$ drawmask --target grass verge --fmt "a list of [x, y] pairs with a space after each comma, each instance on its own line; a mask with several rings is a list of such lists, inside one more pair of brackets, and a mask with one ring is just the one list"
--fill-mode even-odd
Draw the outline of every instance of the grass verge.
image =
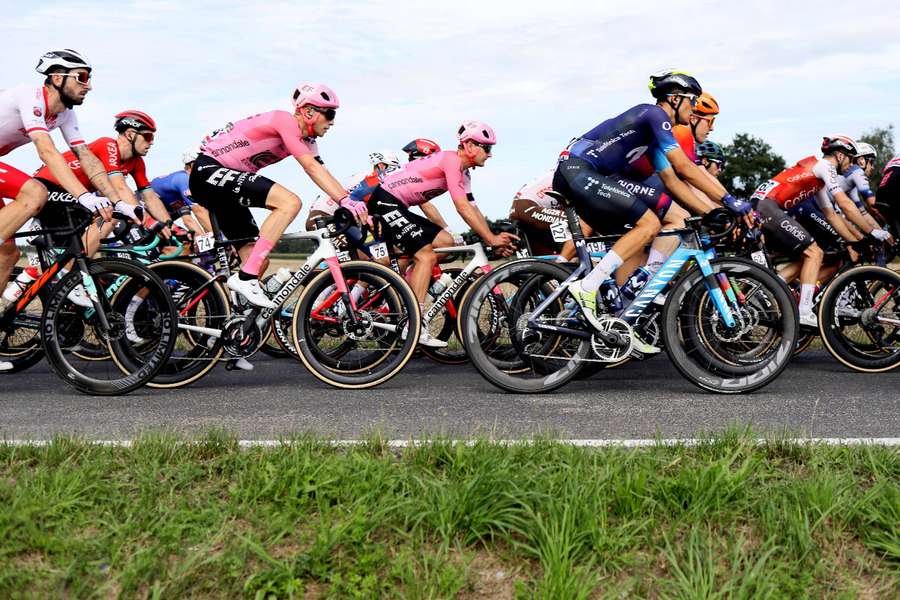
[[697, 445], [635, 449], [585, 449], [545, 440], [505, 447], [480, 440], [468, 446], [440, 440], [394, 452], [376, 436], [360, 446], [340, 447], [302, 436], [276, 447], [240, 449], [232, 436], [214, 432], [192, 443], [164, 434], [147, 434], [129, 448], [100, 446], [63, 437], [44, 447], [0, 446], [0, 597], [475, 598], [767, 598], [883, 598], [900, 596], [900, 452], [895, 448], [798, 445], [776, 440], [759, 445], [745, 432], [730, 431]]

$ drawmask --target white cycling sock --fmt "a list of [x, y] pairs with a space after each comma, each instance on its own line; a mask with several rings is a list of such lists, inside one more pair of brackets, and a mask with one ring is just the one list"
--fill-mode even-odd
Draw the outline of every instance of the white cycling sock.
[[622, 259], [615, 251], [610, 250], [581, 282], [582, 288], [586, 291], [591, 291], [596, 292], [604, 281], [610, 278], [611, 274], [620, 266], [624, 263]]
[[799, 305], [799, 312], [802, 314], [807, 314], [811, 313], [812, 309], [813, 297], [815, 289], [815, 284], [802, 284], [801, 289]]
[[125, 313], [125, 317], [127, 322], [133, 322], [134, 317], [139, 307], [145, 300], [139, 296], [135, 296], [130, 300], [129, 304], [126, 309]]
[[350, 297], [352, 302], [354, 306], [357, 306], [366, 288], [362, 284], [356, 283], [350, 291]]
[[646, 267], [651, 276], [658, 272], [666, 261], [668, 257], [667, 255], [660, 252], [653, 248], [651, 248], [649, 254]]

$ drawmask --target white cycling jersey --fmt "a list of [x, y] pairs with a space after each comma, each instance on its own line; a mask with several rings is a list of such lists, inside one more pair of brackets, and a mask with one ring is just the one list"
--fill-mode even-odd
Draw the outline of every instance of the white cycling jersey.
[[552, 190], [552, 182], [555, 172], [554, 168], [527, 184], [520, 188], [514, 197], [514, 200], [527, 200], [535, 202], [543, 208], [557, 209], [561, 208], [559, 202], [554, 198], [546, 194], [547, 191]]
[[74, 147], [85, 143], [80, 133], [75, 112], [69, 109], [55, 115], [49, 115], [49, 110], [45, 87], [26, 84], [0, 91], [0, 156], [7, 154], [16, 148], [31, 142], [29, 134], [38, 131], [48, 132], [59, 127], [69, 147]]
[[874, 195], [870, 188], [868, 179], [863, 169], [857, 165], [853, 165], [841, 177], [843, 190], [854, 202], [858, 206], [863, 207], [863, 200], [867, 200]]

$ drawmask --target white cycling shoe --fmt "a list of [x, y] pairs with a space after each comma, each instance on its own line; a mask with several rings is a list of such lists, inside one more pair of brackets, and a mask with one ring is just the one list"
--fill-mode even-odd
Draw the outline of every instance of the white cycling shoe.
[[91, 300], [83, 286], [80, 284], [67, 295], [67, 299], [77, 306], [84, 308], [92, 308], [93, 304]]
[[4, 361], [0, 361], [0, 372], [12, 370], [13, 368], [13, 364], [9, 362]]
[[816, 314], [812, 312], [806, 313], [800, 313], [798, 321], [801, 326], [809, 327], [818, 329], [818, 322]]
[[271, 301], [260, 286], [258, 279], [244, 280], [240, 279], [238, 273], [234, 273], [227, 279], [227, 287], [232, 290], [241, 294], [252, 304], [260, 308], [274, 309], [277, 305]]
[[439, 339], [432, 337], [427, 330], [423, 328], [421, 331], [419, 339], [419, 345], [425, 346], [431, 348], [444, 348], [448, 346], [448, 343]]
[[234, 366], [236, 368], [245, 371], [251, 371], [254, 369], [254, 365], [248, 361], [244, 358], [239, 358], [235, 361]]

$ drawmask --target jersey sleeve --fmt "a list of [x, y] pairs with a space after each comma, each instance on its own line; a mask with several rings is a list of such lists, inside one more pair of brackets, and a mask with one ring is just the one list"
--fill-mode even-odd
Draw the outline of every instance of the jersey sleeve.
[[181, 198], [187, 206], [191, 206], [193, 202], [191, 198], [191, 194], [189, 188], [189, 177], [187, 173], [183, 171], [177, 173], [172, 179], [173, 188], [178, 192]]
[[843, 192], [841, 187], [839, 178], [835, 167], [824, 159], [817, 162], [811, 171], [823, 182], [825, 191], [832, 196], [838, 192]]
[[131, 173], [131, 176], [135, 183], [138, 191], [140, 191], [150, 187], [150, 183], [147, 178], [145, 163], [141, 157], [136, 157], [134, 168]]
[[26, 135], [36, 132], [42, 132], [49, 133], [49, 129], [46, 122], [46, 106], [42, 95], [38, 89], [37, 93], [33, 90], [22, 90], [17, 99], [18, 110]]
[[645, 114], [645, 124], [650, 130], [657, 146], [665, 155], [675, 149], [680, 147], [673, 134], [671, 121], [663, 109], [657, 106], [652, 106]]
[[834, 211], [834, 205], [832, 201], [832, 197], [825, 188], [821, 188], [816, 192], [815, 197], [816, 203], [821, 211]]
[[869, 184], [868, 179], [860, 168], [851, 173], [851, 181], [854, 187], [862, 198], [868, 199], [875, 195], [871, 190]]
[[85, 144], [85, 140], [81, 134], [75, 112], [71, 110], [67, 110], [65, 114], [65, 118], [61, 120], [59, 127], [65, 140], [70, 148]]
[[122, 165], [117, 142], [110, 138], [102, 138], [90, 144], [89, 148], [101, 162], [109, 175], [116, 174], [121, 174]]
[[445, 176], [448, 191], [453, 199], [467, 197], [471, 190], [470, 177], [468, 172], [463, 173], [458, 155], [454, 152], [448, 152], [442, 156], [440, 164]]
[[285, 147], [291, 155], [298, 159], [302, 156], [307, 155], [318, 156], [318, 150], [315, 142], [308, 142], [300, 136], [298, 125], [296, 119], [288, 113], [284, 111], [275, 111], [271, 121], [271, 124], [281, 139]]

